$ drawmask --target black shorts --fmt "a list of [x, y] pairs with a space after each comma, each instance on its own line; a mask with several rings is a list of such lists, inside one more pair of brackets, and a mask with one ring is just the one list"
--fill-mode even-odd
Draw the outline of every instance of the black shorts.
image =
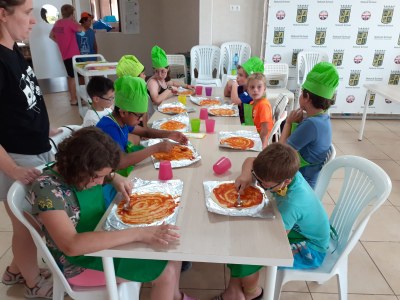
[[70, 59], [65, 59], [64, 62], [64, 66], [65, 64], [66, 71], [69, 77], [74, 78], [74, 73], [73, 69], [72, 58], [68, 58]]

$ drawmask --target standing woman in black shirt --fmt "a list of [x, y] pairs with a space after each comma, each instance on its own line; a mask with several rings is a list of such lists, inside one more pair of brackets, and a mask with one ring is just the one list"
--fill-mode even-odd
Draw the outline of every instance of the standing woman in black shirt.
[[[28, 40], [30, 32], [36, 22], [32, 14], [33, 7], [32, 0], [0, 0], [0, 97], [2, 114], [0, 120], [0, 199], [6, 199], [7, 192], [13, 181], [18, 180], [25, 184], [31, 183], [41, 172], [34, 168], [52, 160], [49, 141], [49, 120], [43, 97], [33, 70], [27, 63], [17, 47], [16, 41], [24, 41]], [[45, 271], [41, 273], [38, 267], [36, 252], [36, 248], [28, 231], [14, 216], [5, 201], [6, 210], [12, 221], [13, 231], [12, 248], [14, 256], [13, 260], [3, 275], [2, 281], [6, 284], [13, 284], [25, 282], [25, 297], [39, 297], [52, 298], [52, 280], [47, 278], [49, 274]]]

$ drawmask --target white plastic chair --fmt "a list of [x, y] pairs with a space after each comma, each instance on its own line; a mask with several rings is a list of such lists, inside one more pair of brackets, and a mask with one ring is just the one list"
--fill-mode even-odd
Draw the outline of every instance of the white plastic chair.
[[330, 149], [328, 151], [327, 156], [323, 164], [324, 165], [333, 160], [334, 158], [335, 160], [336, 154], [336, 150], [333, 144], [331, 144]]
[[287, 115], [287, 111], [285, 110], [289, 100], [287, 96], [282, 94], [279, 94], [277, 99], [275, 101], [273, 106], [272, 104], [272, 110], [274, 121], [275, 122], [268, 139], [268, 144], [272, 143], [273, 141], [274, 136], [276, 137], [275, 141], [278, 141], [280, 137], [281, 133], [281, 132], [280, 128], [283, 121], [286, 120]]
[[275, 121], [274, 125], [268, 138], [268, 145], [272, 143], [273, 141], [273, 137], [276, 136], [275, 142], [276, 141], [278, 141], [281, 133], [280, 128], [283, 121], [286, 120], [287, 115], [287, 111], [283, 111], [279, 118]]
[[[186, 59], [184, 55], [180, 54], [172, 54], [174, 55], [167, 54], [167, 58], [171, 73], [176, 73], [178, 76], [171, 79], [176, 79], [182, 81], [183, 79], [183, 83], [187, 83], [187, 68]], [[183, 70], [182, 72], [182, 68], [183, 66]]]
[[328, 61], [328, 56], [326, 53], [320, 52], [302, 51], [298, 53], [297, 60], [297, 79], [298, 91], [297, 100], [295, 104], [295, 109], [298, 108], [301, 87], [305, 80], [307, 75], [314, 66], [318, 63], [322, 61]]
[[343, 300], [347, 300], [347, 280], [348, 256], [357, 243], [365, 228], [371, 216], [385, 201], [391, 192], [392, 184], [390, 179], [384, 170], [374, 163], [364, 158], [349, 155], [336, 158], [324, 166], [321, 171], [316, 185], [315, 192], [321, 200], [325, 193], [334, 172], [339, 169], [344, 169], [344, 176], [338, 199], [335, 199], [336, 205], [334, 210], [330, 218], [330, 223], [337, 232], [337, 238], [333, 237], [329, 248], [323, 263], [319, 268], [311, 270], [302, 270], [286, 269], [278, 270], [277, 275], [274, 299], [279, 300], [281, 288], [286, 282], [296, 280], [305, 281], [316, 281], [321, 284], [325, 282], [336, 275], [339, 287], [339, 299]]
[[82, 128], [82, 126], [78, 125], [66, 125], [58, 128], [61, 132], [52, 137], [49, 137], [49, 139], [51, 146], [51, 152], [54, 156], [58, 151], [58, 144], [62, 142], [65, 138], [69, 137], [72, 133]]
[[191, 56], [190, 70], [191, 70], [191, 85], [197, 85], [212, 86], [221, 87], [220, 72], [219, 66], [220, 58], [220, 48], [212, 45], [198, 45], [191, 48], [190, 56]]
[[238, 54], [239, 59], [238, 64], [240, 65], [247, 61], [251, 56], [251, 47], [249, 44], [242, 42], [226, 42], [221, 45], [221, 49], [220, 68], [220, 72], [222, 80], [222, 86], [225, 86], [227, 81], [230, 79], [235, 79], [236, 75], [231, 75], [232, 69], [232, 65], [234, 54]]
[[[70, 285], [59, 268], [41, 236], [31, 223], [30, 220], [34, 222], [34, 218], [25, 213], [31, 209], [31, 205], [26, 198], [28, 190], [27, 186], [24, 185], [17, 180], [11, 187], [8, 193], [7, 198], [8, 204], [11, 210], [18, 220], [26, 226], [30, 233], [38, 250], [38, 252], [51, 270], [53, 279], [53, 299], [60, 300], [64, 300], [64, 294], [67, 293], [72, 299], [93, 300], [107, 300], [109, 297], [105, 286], [103, 287], [94, 287], [86, 288], [82, 287], [76, 288]], [[119, 298], [122, 299], [139, 299], [140, 288], [141, 284], [137, 282], [128, 282], [119, 284], [118, 290]], [[28, 221], [27, 216], [30, 216]]]
[[[267, 81], [267, 88], [286, 88], [288, 80], [289, 70], [288, 64], [284, 63], [267, 63], [265, 64], [264, 65], [264, 73], [266, 77]], [[278, 84], [271, 84], [271, 81], [279, 81]]]

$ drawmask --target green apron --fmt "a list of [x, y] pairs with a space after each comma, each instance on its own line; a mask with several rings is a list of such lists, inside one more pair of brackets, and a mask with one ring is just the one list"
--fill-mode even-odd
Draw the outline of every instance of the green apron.
[[[130, 153], [142, 150], [145, 148], [141, 145], [135, 145], [129, 141], [128, 141], [127, 145], [125, 149], [125, 153]], [[129, 166], [123, 169], [117, 170], [116, 172], [122, 176], [127, 177], [128, 177], [131, 172], [132, 172], [134, 168], [133, 164], [132, 166]]]
[[[102, 186], [100, 185], [93, 186], [95, 187], [80, 191], [74, 190], [76, 196], [80, 207], [80, 218], [76, 227], [76, 231], [79, 233], [88, 232], [93, 232], [106, 210], [105, 206], [105, 202], [103, 198]], [[149, 282], [155, 280], [163, 271], [169, 261], [154, 260], [134, 259], [114, 258], [114, 266], [116, 276], [132, 281], [141, 282]], [[103, 271], [102, 259], [100, 257], [96, 257], [80, 255], [81, 256], [66, 256], [66, 259], [71, 263], [75, 265], [94, 270]], [[51, 168], [49, 169], [58, 176], [62, 178], [60, 175]]]

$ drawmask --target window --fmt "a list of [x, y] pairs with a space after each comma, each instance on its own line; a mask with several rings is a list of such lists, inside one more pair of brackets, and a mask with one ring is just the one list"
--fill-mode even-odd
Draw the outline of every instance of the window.
[[116, 21], [119, 21], [119, 7], [118, 0], [91, 0], [91, 6], [94, 17], [96, 20], [103, 19], [107, 16], [114, 16]]

